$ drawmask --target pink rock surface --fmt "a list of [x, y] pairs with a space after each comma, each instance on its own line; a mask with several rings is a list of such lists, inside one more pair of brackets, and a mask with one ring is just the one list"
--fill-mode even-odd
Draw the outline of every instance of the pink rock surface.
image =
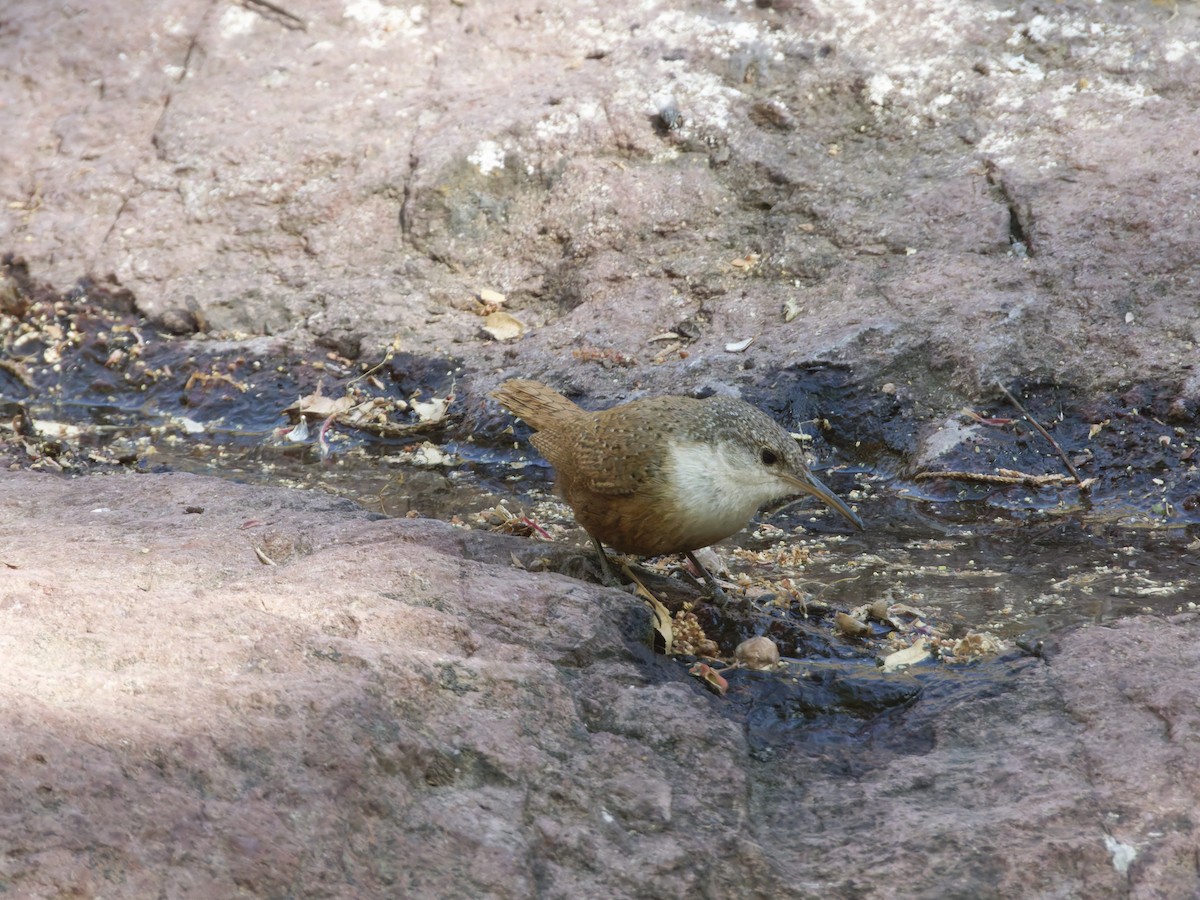
[[[395, 338], [409, 351], [468, 357], [471, 380], [497, 367], [587, 383], [590, 393], [614, 395], [635, 381], [656, 390], [816, 360], [840, 360], [946, 410], [999, 378], [1050, 378], [1089, 387], [1149, 378], [1172, 381], [1194, 402], [1200, 389], [1189, 369], [1200, 334], [1191, 280], [1198, 228], [1184, 201], [1199, 175], [1200, 30], [1191, 7], [1067, 3], [1002, 9], [956, 0], [895, 4], [650, 2], [645, 4], [436, 2], [412, 7], [357, 0], [286, 4], [211, 4], [197, 0], [132, 5], [104, 0], [70, 8], [23, 1], [5, 7], [1, 40], [0, 249], [25, 256], [34, 275], [66, 288], [83, 274], [119, 280], [147, 313], [170, 320], [194, 302], [215, 332], [287, 333], [374, 357]], [[498, 290], [531, 332], [515, 345], [498, 346], [483, 334], [472, 296], [482, 288]], [[685, 359], [646, 342], [686, 319], [700, 332]], [[612, 349], [641, 364], [618, 374], [579, 364], [572, 349]], [[755, 337], [745, 356], [722, 348]]]
[[[865, 724], [860, 739], [838, 746], [799, 744], [768, 757], [752, 754], [726, 704], [646, 649], [647, 615], [628, 594], [510, 567], [518, 540], [460, 531], [433, 521], [380, 520], [323, 495], [244, 486], [192, 476], [94, 476], [71, 481], [26, 473], [0, 473], [0, 773], [0, 885], [12, 896], [683, 896], [1113, 896], [1175, 897], [1194, 887], [1197, 705], [1190, 687], [1196, 661], [1197, 620], [1137, 619], [1068, 633], [1041, 659], [997, 662], [976, 681], [925, 693], [908, 711]], [[1136, 854], [1119, 873], [1121, 847]]]

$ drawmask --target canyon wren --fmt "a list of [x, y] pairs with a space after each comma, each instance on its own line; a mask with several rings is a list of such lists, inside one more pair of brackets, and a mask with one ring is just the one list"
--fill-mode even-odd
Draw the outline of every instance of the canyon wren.
[[596, 544], [605, 574], [609, 574], [602, 546], [646, 557], [683, 552], [707, 576], [691, 553], [741, 531], [764, 504], [805, 493], [815, 496], [862, 530], [862, 520], [810, 472], [797, 441], [762, 411], [738, 399], [721, 396], [697, 399], [673, 395], [642, 399], [600, 411], [586, 411], [549, 386], [533, 380], [509, 380], [490, 395], [535, 430], [530, 442], [555, 467], [558, 491], [574, 511], [575, 518]]

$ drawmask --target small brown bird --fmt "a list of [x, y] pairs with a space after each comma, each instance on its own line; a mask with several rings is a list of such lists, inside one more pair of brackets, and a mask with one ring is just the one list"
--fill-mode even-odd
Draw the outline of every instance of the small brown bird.
[[606, 575], [608, 570], [601, 544], [644, 557], [683, 552], [703, 571], [690, 552], [741, 531], [764, 504], [805, 493], [815, 496], [861, 529], [860, 517], [810, 473], [797, 442], [764, 412], [738, 399], [716, 396], [701, 400], [678, 396], [651, 397], [596, 412], [586, 411], [549, 386], [532, 380], [508, 380], [490, 395], [535, 430], [531, 442], [553, 466], [558, 476], [557, 488], [597, 547]]

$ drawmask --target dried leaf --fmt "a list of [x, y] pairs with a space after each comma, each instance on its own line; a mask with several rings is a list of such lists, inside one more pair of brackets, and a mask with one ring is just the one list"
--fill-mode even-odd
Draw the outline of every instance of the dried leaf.
[[644, 597], [651, 606], [654, 621], [653, 627], [661, 642], [663, 655], [671, 655], [674, 649], [674, 633], [673, 622], [669, 611], [660, 601], [647, 591]]
[[39, 437], [69, 441], [77, 441], [84, 433], [83, 429], [75, 425], [43, 419], [35, 419], [32, 424], [34, 431]]
[[728, 682], [719, 672], [707, 664], [698, 662], [689, 669], [689, 674], [698, 677], [721, 696], [725, 696], [728, 690]]
[[971, 632], [966, 635], [955, 644], [953, 650], [955, 657], [962, 659], [981, 657], [997, 652], [1001, 647], [1001, 642], [994, 636], [978, 632]]
[[290, 442], [297, 443], [302, 443], [308, 440], [310, 435], [307, 419], [302, 416], [297, 424], [291, 429], [284, 434], [284, 438]]
[[930, 657], [926, 638], [920, 636], [911, 646], [894, 652], [882, 658], [880, 662], [884, 672], [893, 672], [921, 662]]
[[837, 629], [843, 634], [849, 636], [858, 637], [867, 635], [871, 633], [870, 626], [843, 612], [838, 612], [835, 617]]
[[498, 306], [502, 304], [506, 301], [506, 295], [485, 287], [479, 291], [478, 297], [481, 303]]
[[284, 413], [291, 415], [309, 415], [315, 418], [323, 419], [346, 412], [354, 405], [353, 399], [347, 395], [337, 398], [327, 397], [318, 392], [300, 398], [294, 403], [285, 409]]
[[452, 395], [445, 398], [433, 398], [428, 401], [411, 401], [411, 408], [417, 415], [420, 422], [432, 424], [443, 421], [454, 398]]
[[637, 365], [637, 359], [612, 348], [583, 347], [572, 350], [572, 356], [576, 359], [586, 362], [596, 362], [607, 368], [615, 366], [630, 367]]
[[502, 306], [506, 301], [505, 295], [490, 289], [482, 289], [476, 295], [478, 303], [477, 313], [482, 316], [487, 316], [500, 310]]
[[433, 443], [426, 441], [413, 452], [410, 461], [413, 465], [432, 467], [455, 464], [457, 461], [455, 455], [446, 453]]
[[869, 617], [881, 622], [890, 622], [888, 602], [885, 599], [881, 598], [873, 602], [868, 609], [868, 613]]
[[[635, 588], [635, 593], [650, 605], [653, 617], [653, 628], [661, 641], [663, 655], [671, 655], [674, 643], [674, 630], [672, 618], [669, 610], [642, 583], [633, 573], [628, 565], [622, 565], [622, 570], [631, 580]], [[655, 650], [659, 649], [656, 642]]]
[[489, 314], [485, 319], [484, 330], [494, 339], [501, 342], [513, 340], [522, 337], [526, 331], [526, 326], [513, 316], [503, 311], [497, 311]]
[[731, 264], [734, 268], [747, 271], [753, 268], [758, 264], [760, 257], [758, 253], [747, 253], [744, 257], [732, 260]]
[[745, 350], [754, 342], [754, 336], [746, 339], [734, 342], [726, 343], [724, 348], [726, 352], [735, 353], [743, 352]]

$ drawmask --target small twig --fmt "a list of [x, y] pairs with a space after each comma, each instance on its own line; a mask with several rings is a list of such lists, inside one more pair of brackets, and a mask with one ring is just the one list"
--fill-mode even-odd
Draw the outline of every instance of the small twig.
[[381, 369], [391, 360], [398, 348], [398, 341], [394, 341], [387, 349], [382, 359], [375, 365], [345, 383], [348, 387], [361, 380], [368, 378]]
[[543, 528], [534, 521], [529, 516], [521, 516], [520, 521], [547, 542], [553, 542], [554, 538]]
[[256, 8], [261, 15], [264, 10], [275, 15], [281, 20], [279, 24], [286, 28], [293, 30], [307, 31], [307, 26], [303, 19], [280, 6], [266, 0], [242, 0], [242, 4], [248, 8]]
[[1067, 476], [1060, 474], [1036, 475], [1009, 470], [1001, 470], [1000, 474], [995, 474], [960, 471], [928, 471], [917, 473], [912, 477], [916, 481], [946, 479], [988, 484], [1013, 485], [1022, 485], [1033, 488], [1056, 485], [1070, 480]]
[[27, 390], [34, 391], [34, 383], [24, 366], [16, 362], [4, 359], [0, 359], [0, 371], [6, 372], [21, 383]]
[[1023, 406], [1017, 399], [998, 379], [996, 384], [1009, 400], [1045, 439], [1052, 445], [1063, 461], [1067, 469], [1077, 484], [1082, 484], [1084, 480], [1079, 474], [1061, 446]]
[[338, 419], [338, 413], [333, 413], [325, 419], [318, 433], [318, 441], [320, 449], [320, 456], [322, 460], [328, 459], [330, 452], [329, 444], [326, 438], [326, 433], [334, 421]]

